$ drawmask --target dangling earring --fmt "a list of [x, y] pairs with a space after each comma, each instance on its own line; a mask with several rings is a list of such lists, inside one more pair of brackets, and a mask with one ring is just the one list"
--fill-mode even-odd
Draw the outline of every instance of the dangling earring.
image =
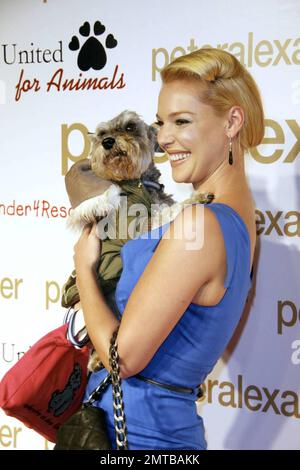
[[229, 142], [229, 164], [232, 165], [233, 163], [232, 145], [232, 141], [231, 137], [229, 137], [230, 141]]

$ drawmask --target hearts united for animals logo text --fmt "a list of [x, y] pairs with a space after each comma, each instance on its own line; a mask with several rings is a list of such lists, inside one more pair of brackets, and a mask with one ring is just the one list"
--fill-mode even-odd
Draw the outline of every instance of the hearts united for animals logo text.
[[92, 26], [87, 20], [79, 27], [77, 35], [73, 35], [68, 45], [68, 49], [73, 52], [76, 59], [77, 66], [81, 72], [75, 77], [66, 77], [63, 67], [57, 69], [47, 82], [43, 84], [40, 78], [27, 75], [27, 71], [24, 67], [28, 64], [51, 63], [49, 62], [64, 63], [63, 57], [64, 53], [62, 40], [58, 42], [59, 47], [54, 50], [48, 49], [43, 50], [35, 46], [31, 42], [31, 49], [19, 49], [16, 44], [1, 44], [3, 62], [8, 65], [17, 64], [22, 65], [15, 89], [15, 101], [19, 101], [24, 95], [30, 92], [35, 93], [43, 89], [47, 92], [54, 90], [59, 92], [66, 91], [76, 91], [87, 90], [96, 91], [110, 89], [121, 89], [125, 87], [124, 73], [119, 73], [119, 66], [115, 65], [113, 73], [110, 77], [104, 74], [101, 76], [86, 77], [82, 74], [89, 71], [99, 71], [104, 69], [114, 49], [118, 46], [118, 41], [112, 33], [106, 33], [106, 26], [97, 19]]

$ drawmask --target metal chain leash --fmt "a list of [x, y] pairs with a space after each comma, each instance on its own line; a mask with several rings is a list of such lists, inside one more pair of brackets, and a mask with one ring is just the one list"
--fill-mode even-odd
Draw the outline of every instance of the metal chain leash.
[[111, 375], [113, 398], [114, 416], [114, 420], [116, 436], [116, 442], [118, 450], [128, 450], [126, 419], [124, 409], [123, 395], [121, 387], [121, 383], [119, 361], [119, 357], [117, 349], [117, 337], [119, 326], [118, 327], [112, 336], [110, 342], [109, 361], [111, 369]]
[[95, 401], [99, 399], [102, 393], [107, 387], [111, 382], [111, 374], [108, 374], [102, 381], [98, 386], [90, 395], [87, 402], [84, 403], [84, 404], [89, 406], [93, 404]]

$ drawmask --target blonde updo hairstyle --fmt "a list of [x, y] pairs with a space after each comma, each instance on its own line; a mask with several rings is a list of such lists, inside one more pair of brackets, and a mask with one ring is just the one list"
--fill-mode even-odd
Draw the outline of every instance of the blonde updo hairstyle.
[[161, 70], [161, 77], [164, 85], [175, 80], [198, 80], [201, 86], [199, 88], [199, 97], [202, 102], [213, 107], [215, 112], [218, 116], [224, 116], [227, 111], [233, 106], [240, 106], [244, 112], [244, 122], [239, 134], [239, 144], [242, 151], [245, 151], [260, 144], [264, 135], [264, 113], [260, 93], [254, 79], [235, 57], [231, 54], [220, 49], [210, 48], [201, 48], [189, 54], [177, 58]]

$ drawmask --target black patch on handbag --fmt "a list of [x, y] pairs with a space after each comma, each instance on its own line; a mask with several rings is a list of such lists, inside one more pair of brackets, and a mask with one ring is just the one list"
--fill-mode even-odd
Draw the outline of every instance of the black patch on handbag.
[[89, 404], [83, 404], [80, 410], [73, 415], [69, 420], [60, 427], [57, 433], [57, 441], [54, 450], [108, 450], [112, 449], [108, 435], [105, 414], [104, 410], [93, 406]]

